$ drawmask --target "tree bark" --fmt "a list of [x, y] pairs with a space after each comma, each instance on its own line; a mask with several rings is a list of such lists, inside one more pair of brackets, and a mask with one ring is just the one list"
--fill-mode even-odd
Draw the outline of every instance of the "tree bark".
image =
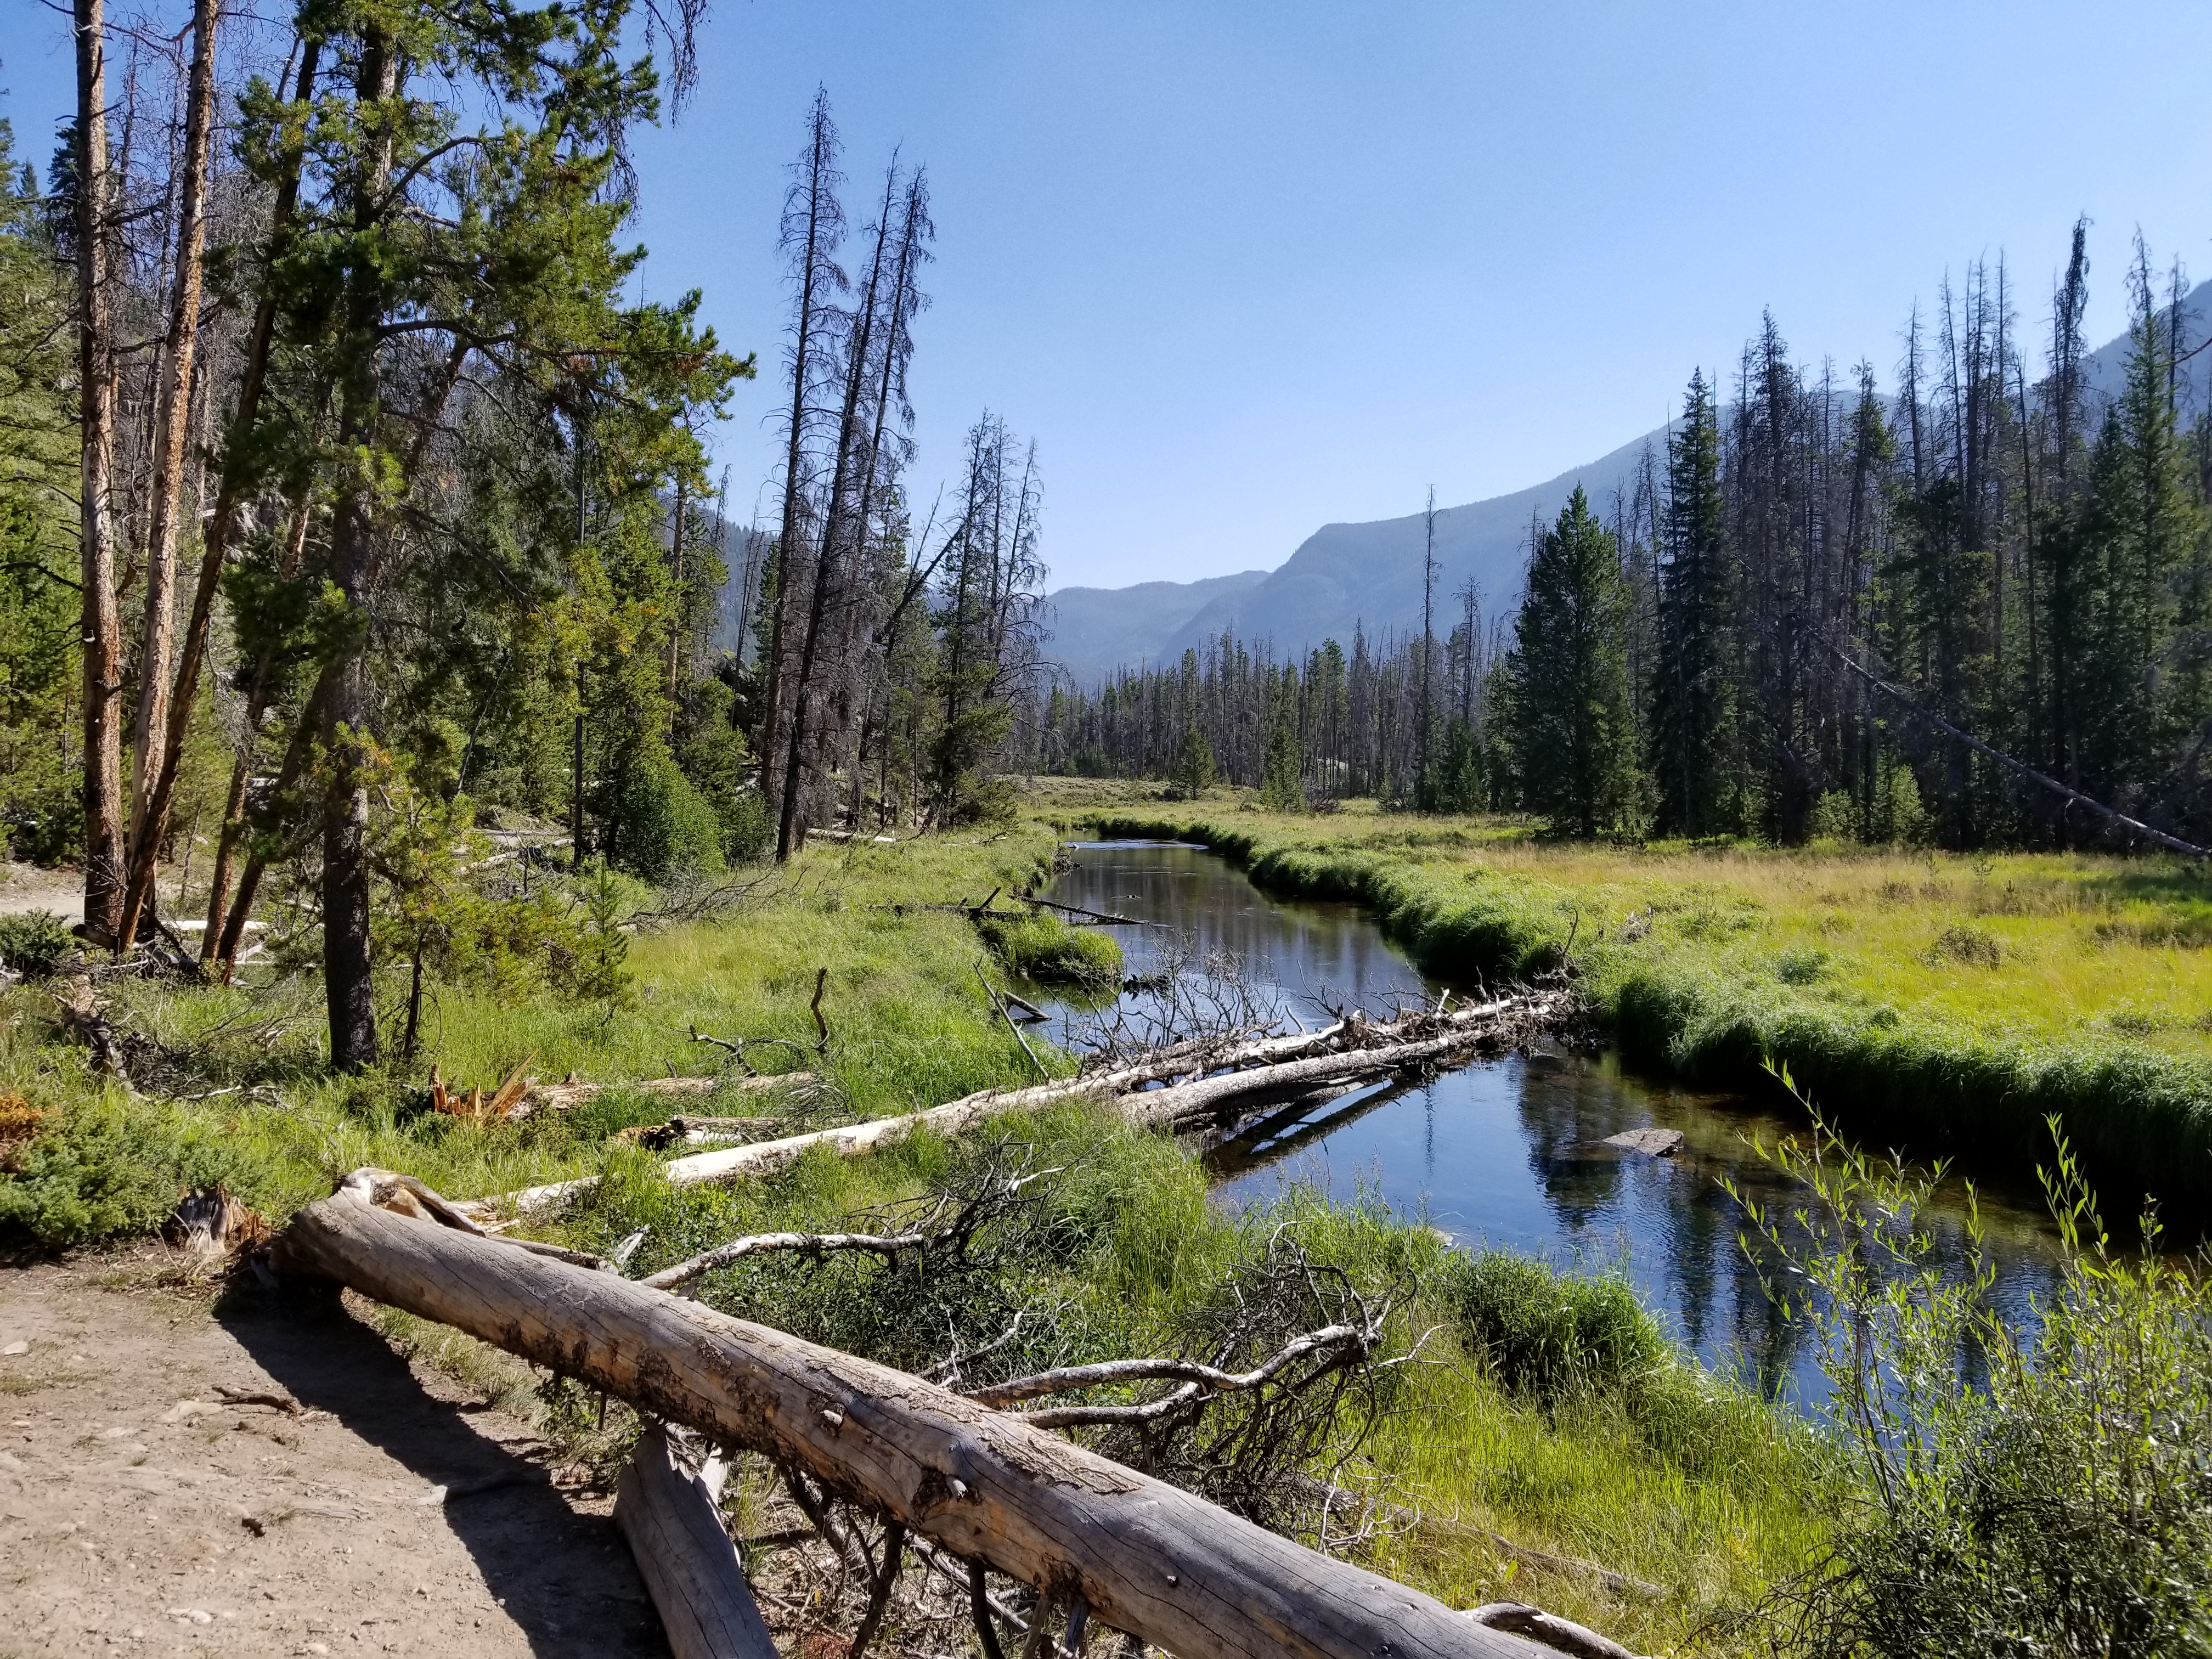
[[630, 1547], [660, 1619], [673, 1659], [778, 1659], [775, 1648], [719, 1511], [718, 1500], [726, 1468], [719, 1456], [712, 1456], [696, 1475], [676, 1465], [666, 1431], [656, 1424], [641, 1435], [618, 1481], [614, 1516]]
[[1533, 1650], [1416, 1591], [1280, 1538], [1200, 1499], [921, 1379], [594, 1271], [376, 1206], [380, 1172], [362, 1170], [295, 1217], [278, 1246], [283, 1269], [332, 1279], [369, 1297], [451, 1326], [726, 1443], [760, 1451], [943, 1547], [1064, 1601], [1080, 1595], [1096, 1620], [1186, 1659], [1529, 1658]]
[[190, 71], [168, 343], [164, 351], [149, 535], [144, 634], [140, 659], [129, 875], [118, 946], [127, 951], [150, 896], [155, 866], [167, 829], [170, 794], [165, 793], [155, 811], [155, 796], [170, 712], [179, 525], [190, 432], [205, 237], [207, 179], [215, 102], [214, 50], [219, 9], [216, 0], [194, 0], [194, 50]]
[[120, 754], [120, 626], [116, 599], [112, 505], [116, 401], [110, 338], [107, 203], [109, 197], [103, 0], [76, 0], [74, 15], [77, 70], [76, 203], [78, 364], [81, 438], [80, 525], [84, 742], [82, 794], [85, 826], [83, 923], [94, 943], [112, 946], [119, 934], [123, 908], [124, 855]]
[[[139, 818], [152, 830], [145, 846], [155, 847], [164, 832], [181, 763], [232, 524], [256, 476], [246, 459], [251, 433], [256, 422], [274, 334], [274, 295], [265, 292], [257, 309], [228, 440], [214, 509], [204, 523], [202, 557], [191, 611], [178, 654], [159, 770]], [[300, 157], [296, 150], [289, 158], [273, 205], [270, 236], [273, 246], [290, 222], [296, 204]], [[304, 103], [313, 93], [319, 66], [320, 40], [311, 35], [305, 41], [293, 101]], [[141, 869], [134, 860], [131, 886], [150, 888], [154, 869], [149, 858]]]

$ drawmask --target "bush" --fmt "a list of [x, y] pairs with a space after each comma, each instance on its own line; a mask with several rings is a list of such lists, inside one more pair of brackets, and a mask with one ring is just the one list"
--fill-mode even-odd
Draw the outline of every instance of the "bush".
[[1116, 941], [1096, 928], [1079, 928], [1050, 915], [1014, 916], [987, 914], [976, 919], [977, 930], [995, 954], [1011, 970], [1039, 982], [1060, 982], [1109, 987], [1120, 980], [1124, 959]]
[[1952, 1272], [1922, 1218], [1935, 1182], [1853, 1152], [1817, 1123], [1818, 1152], [1785, 1146], [1771, 1156], [1812, 1192], [1788, 1224], [1747, 1202], [1766, 1250], [1785, 1265], [1785, 1310], [1812, 1321], [1832, 1392], [1830, 1416], [1856, 1467], [1856, 1501], [1842, 1512], [1826, 1555], [1768, 1609], [1778, 1648], [1814, 1655], [1966, 1654], [2141, 1656], [2204, 1653], [2212, 1623], [2212, 1285], [2200, 1264], [2179, 1265], [2161, 1255], [2155, 1219], [2147, 1220], [2141, 1255], [2114, 1253], [2063, 1139], [2045, 1183], [2064, 1249], [2058, 1293], [2039, 1304], [2039, 1328], [2025, 1337], [1989, 1303], [1994, 1278], [1972, 1219], [1964, 1275]]
[[1584, 1389], [1616, 1388], [1634, 1382], [1667, 1362], [1671, 1352], [1662, 1332], [1626, 1282], [1613, 1277], [1579, 1278], [1561, 1275], [1538, 1261], [1504, 1251], [1453, 1257], [1439, 1288], [1439, 1298], [1455, 1314], [1462, 1342], [1469, 1352], [1481, 1356], [1498, 1379], [1510, 1389], [1554, 1400]]
[[49, 1253], [121, 1236], [149, 1233], [160, 1224], [184, 1188], [228, 1181], [236, 1188], [251, 1191], [246, 1164], [218, 1139], [190, 1137], [175, 1114], [142, 1102], [103, 1094], [40, 1110], [33, 1135], [0, 1158], [0, 1245]]
[[34, 979], [50, 976], [58, 971], [76, 942], [64, 918], [51, 911], [41, 910], [0, 916], [0, 966]]
[[716, 871], [722, 867], [723, 828], [714, 810], [683, 773], [663, 744], [652, 740], [638, 745], [624, 766], [613, 803], [613, 822], [609, 825], [611, 859], [620, 868], [648, 882], [663, 883], [684, 874]]

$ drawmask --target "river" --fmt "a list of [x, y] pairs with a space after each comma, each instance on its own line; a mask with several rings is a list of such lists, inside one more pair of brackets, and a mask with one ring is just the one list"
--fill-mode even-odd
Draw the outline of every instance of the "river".
[[[1678, 1340], [1706, 1361], [1806, 1407], [1826, 1395], [1803, 1328], [1779, 1316], [1740, 1243], [1742, 1217], [1723, 1180], [1765, 1202], [1795, 1196], [1754, 1152], [1753, 1140], [1804, 1131], [1808, 1120], [1778, 1089], [1758, 1097], [1699, 1091], [1636, 1073], [1613, 1053], [1585, 1054], [1541, 1045], [1534, 1053], [1467, 1065], [1419, 1081], [1376, 1085], [1261, 1126], [1261, 1133], [1210, 1151], [1220, 1202], [1240, 1206], [1273, 1199], [1289, 1182], [1307, 1182], [1341, 1200], [1368, 1194], [1471, 1247], [1510, 1248], [1564, 1267], [1624, 1270]], [[1071, 844], [1072, 865], [1049, 890], [1056, 901], [1160, 925], [1114, 927], [1133, 976], [1156, 974], [1164, 963], [1225, 952], [1241, 965], [1243, 981], [1271, 1012], [1310, 1027], [1327, 1022], [1324, 1004], [1388, 1012], [1395, 1002], [1480, 989], [1427, 979], [1355, 905], [1277, 901], [1261, 892], [1228, 860], [1202, 848], [1152, 842]], [[1979, 1185], [1980, 1209], [2001, 1312], [2023, 1323], [2058, 1280], [2055, 1237], [2034, 1194]], [[1964, 1186], [1947, 1182], [1933, 1226], [1951, 1266], [1962, 1260]], [[1660, 1158], [1604, 1145], [1607, 1137], [1644, 1127], [1680, 1131], [1677, 1154]], [[1064, 1007], [1054, 1026], [1064, 1041], [1077, 1030]], [[1122, 1000], [1139, 1013], [1143, 994]]]

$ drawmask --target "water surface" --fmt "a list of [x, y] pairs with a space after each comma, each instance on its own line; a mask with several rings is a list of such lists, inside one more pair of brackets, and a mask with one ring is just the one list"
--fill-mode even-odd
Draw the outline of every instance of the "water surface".
[[[1463, 1066], [1418, 1082], [1384, 1084], [1270, 1118], [1209, 1152], [1226, 1204], [1266, 1201], [1291, 1181], [1308, 1182], [1340, 1200], [1370, 1193], [1469, 1246], [1507, 1247], [1566, 1266], [1620, 1266], [1682, 1341], [1707, 1360], [1810, 1404], [1826, 1394], [1802, 1331], [1778, 1314], [1739, 1241], [1742, 1215], [1721, 1183], [1728, 1179], [1763, 1203], [1797, 1197], [1754, 1152], [1751, 1140], [1804, 1131], [1806, 1119], [1778, 1090], [1760, 1097], [1692, 1091], [1634, 1073], [1613, 1053], [1577, 1054], [1540, 1044], [1534, 1052]], [[1079, 843], [1049, 895], [1060, 902], [1165, 926], [1113, 927], [1134, 976], [1211, 951], [1233, 956], [1255, 995], [1272, 1013], [1309, 1027], [1328, 1022], [1329, 1008], [1358, 1005], [1379, 1014], [1443, 992], [1480, 993], [1425, 978], [1355, 905], [1279, 901], [1261, 893], [1226, 859], [1186, 845]], [[2031, 1194], [1982, 1188], [1980, 1209], [1999, 1279], [1996, 1299], [2009, 1318], [2026, 1320], [2031, 1299], [2057, 1283], [2055, 1239]], [[1682, 1151], [1661, 1159], [1602, 1145], [1607, 1136], [1643, 1127], [1680, 1130]], [[1962, 1237], [1963, 1192], [1952, 1191], [1936, 1226], [1955, 1264]]]

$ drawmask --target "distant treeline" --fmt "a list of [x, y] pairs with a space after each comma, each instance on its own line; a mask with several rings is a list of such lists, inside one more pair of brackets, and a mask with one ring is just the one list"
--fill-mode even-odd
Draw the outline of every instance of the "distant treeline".
[[1938, 840], [1949, 846], [2141, 841], [2104, 807], [2201, 842], [2212, 830], [2204, 754], [2212, 730], [2212, 435], [2176, 272], [2161, 284], [2140, 240], [2126, 276], [2131, 313], [2124, 385], [2108, 399], [2087, 386], [2082, 330], [2089, 265], [2080, 225], [2033, 370], [2005, 267], [1978, 264], [1906, 325], [1895, 394], [1881, 395], [1864, 362], [1845, 384], [1793, 362], [1771, 315], [1742, 353], [1727, 406], [1700, 373], [1665, 444], [1607, 503], [1575, 499], [1552, 526], [1533, 525], [1521, 609], [1486, 629], [1477, 594], [1431, 592], [1423, 628], [1378, 641], [1355, 625], [1348, 653], [1334, 640], [1296, 662], [1227, 637], [1174, 665], [1121, 673], [1098, 691], [1056, 691], [1039, 713], [1039, 763], [1050, 769], [1196, 779], [1216, 769], [1282, 802], [1370, 794], [1417, 810], [1529, 809], [1567, 833]]

